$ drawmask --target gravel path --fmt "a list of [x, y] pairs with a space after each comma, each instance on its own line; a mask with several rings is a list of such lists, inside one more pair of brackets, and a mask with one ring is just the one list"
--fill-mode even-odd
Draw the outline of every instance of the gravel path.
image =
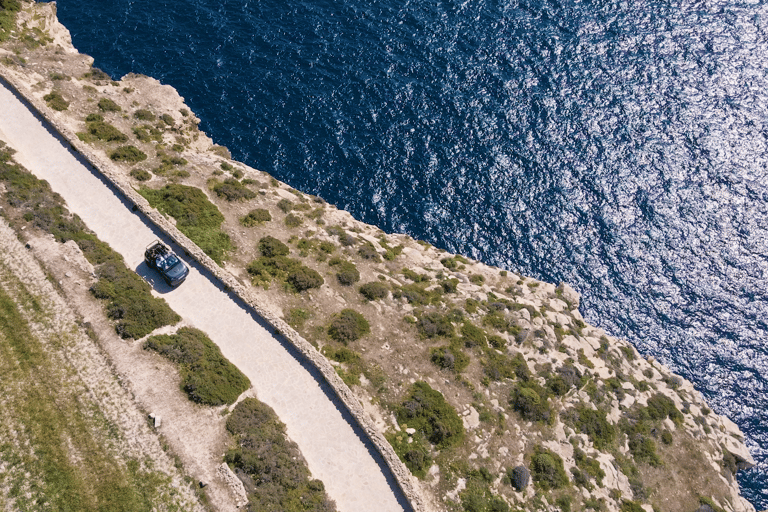
[[141, 217], [132, 212], [129, 205], [93, 171], [70, 151], [67, 143], [48, 129], [45, 123], [0, 82], [0, 138], [17, 150], [16, 159], [39, 178], [47, 180], [53, 189], [64, 197], [71, 211], [76, 212], [97, 235], [125, 258], [127, 265], [152, 281], [155, 289], [187, 323], [205, 331], [231, 361], [250, 378], [260, 400], [271, 406], [286, 425], [288, 436], [298, 444], [314, 477], [322, 480], [330, 497], [335, 500], [340, 512], [408, 510], [407, 503], [380, 457], [316, 371], [286, 343], [271, 334], [260, 319], [248, 311], [205, 272], [190, 262], [191, 272], [185, 283], [172, 291], [143, 264], [143, 249], [155, 239], [164, 237]]

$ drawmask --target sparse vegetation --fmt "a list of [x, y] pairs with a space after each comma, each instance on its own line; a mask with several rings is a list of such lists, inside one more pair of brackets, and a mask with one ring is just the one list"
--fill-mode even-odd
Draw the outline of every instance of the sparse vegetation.
[[133, 145], [119, 147], [110, 153], [110, 158], [115, 161], [119, 162], [136, 163], [147, 159], [147, 155]]
[[52, 91], [50, 94], [45, 95], [43, 99], [47, 102], [48, 106], [53, 109], [58, 111], [62, 111], [67, 110], [69, 106], [69, 102], [64, 99], [60, 92], [56, 91]]
[[456, 445], [464, 439], [464, 430], [463, 423], [453, 407], [448, 403], [440, 392], [433, 389], [426, 382], [418, 381], [411, 386], [408, 396], [396, 410], [396, 415], [399, 423], [403, 426], [413, 428], [432, 444], [441, 449]]
[[533, 480], [540, 489], [546, 491], [563, 487], [569, 484], [569, 480], [564, 468], [563, 460], [559, 455], [551, 451], [540, 446], [536, 446], [533, 454], [531, 458], [531, 475]]
[[176, 226], [217, 263], [221, 264], [233, 247], [229, 236], [220, 230], [220, 226], [224, 218], [215, 205], [211, 203], [200, 189], [179, 184], [170, 184], [158, 190], [147, 188], [139, 188], [139, 193], [145, 197], [152, 206], [176, 219]]
[[251, 210], [246, 216], [240, 218], [240, 222], [243, 226], [248, 227], [253, 227], [272, 220], [271, 214], [268, 210], [261, 208]]
[[119, 112], [123, 109], [116, 103], [112, 100], [108, 98], [103, 98], [99, 100], [98, 105], [99, 109], [105, 112]]
[[241, 393], [250, 387], [250, 380], [220, 353], [219, 349], [203, 331], [189, 327], [182, 327], [176, 334], [152, 336], [145, 341], [143, 348], [154, 351], [178, 365], [181, 376], [181, 387], [192, 401], [206, 405], [214, 406], [234, 403]]
[[328, 333], [331, 338], [346, 345], [351, 342], [356, 340], [370, 332], [370, 325], [363, 315], [351, 309], [344, 309], [333, 317], [328, 328]]
[[213, 185], [213, 190], [220, 198], [224, 198], [228, 201], [241, 201], [256, 198], [256, 193], [251, 190], [236, 179], [232, 178], [228, 178], [221, 182], [215, 181]]
[[234, 438], [235, 446], [226, 453], [226, 461], [238, 474], [248, 492], [249, 510], [276, 510], [290, 512], [308, 511], [317, 512], [332, 512], [336, 510], [335, 505], [324, 492], [324, 486], [321, 481], [312, 479], [304, 459], [295, 443], [287, 439], [284, 425], [271, 408], [254, 398], [246, 398], [235, 407], [226, 423], [227, 430]]

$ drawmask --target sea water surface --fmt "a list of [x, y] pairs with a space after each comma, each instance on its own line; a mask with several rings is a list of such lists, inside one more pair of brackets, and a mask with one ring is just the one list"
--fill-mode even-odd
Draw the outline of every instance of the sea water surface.
[[179, 90], [215, 141], [230, 148], [234, 157], [351, 212], [357, 217], [391, 232], [404, 232], [445, 249], [551, 282], [568, 282], [583, 294], [581, 311], [589, 321], [633, 342], [643, 354], [655, 357], [695, 383], [718, 413], [726, 414], [741, 427], [759, 466], [739, 476], [744, 495], [759, 509], [768, 507], [768, 7], [764, 1], [708, 0], [557, 1], [545, 0], [185, 0], [58, 0], [58, 12], [79, 50], [95, 57], [95, 64], [117, 78], [131, 71], [153, 76]]

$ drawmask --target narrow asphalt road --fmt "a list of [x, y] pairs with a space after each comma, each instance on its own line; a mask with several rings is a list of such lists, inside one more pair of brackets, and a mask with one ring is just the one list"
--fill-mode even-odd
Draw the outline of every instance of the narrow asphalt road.
[[[284, 340], [274, 335], [262, 320], [247, 310], [235, 297], [228, 293], [203, 269], [192, 263], [190, 276], [182, 286], [171, 290], [155, 278], [155, 289], [186, 322], [206, 332], [228, 358], [251, 380], [259, 399], [271, 406], [286, 425], [288, 436], [298, 444], [314, 477], [322, 480], [340, 512], [411, 510], [380, 456], [319, 374]], [[65, 199], [70, 210], [79, 215], [96, 235], [124, 257], [128, 266], [147, 276], [152, 275], [143, 264], [143, 249], [156, 238], [165, 239], [143, 217], [131, 211], [130, 205], [87, 164], [69, 149], [69, 145], [0, 80], [0, 138], [17, 150], [16, 159], [39, 178], [44, 179]]]

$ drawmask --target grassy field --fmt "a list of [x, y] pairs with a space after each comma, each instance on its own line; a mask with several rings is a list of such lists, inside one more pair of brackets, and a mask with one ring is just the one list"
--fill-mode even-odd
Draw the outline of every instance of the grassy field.
[[46, 298], [33, 293], [0, 260], [0, 497], [4, 509], [94, 511], [185, 510], [189, 505], [178, 498], [169, 476], [154, 470], [149, 459], [132, 457], [125, 449], [124, 433], [103, 413], [95, 396], [100, 390], [90, 389], [66, 354], [77, 336], [86, 336], [74, 326], [62, 324]]

